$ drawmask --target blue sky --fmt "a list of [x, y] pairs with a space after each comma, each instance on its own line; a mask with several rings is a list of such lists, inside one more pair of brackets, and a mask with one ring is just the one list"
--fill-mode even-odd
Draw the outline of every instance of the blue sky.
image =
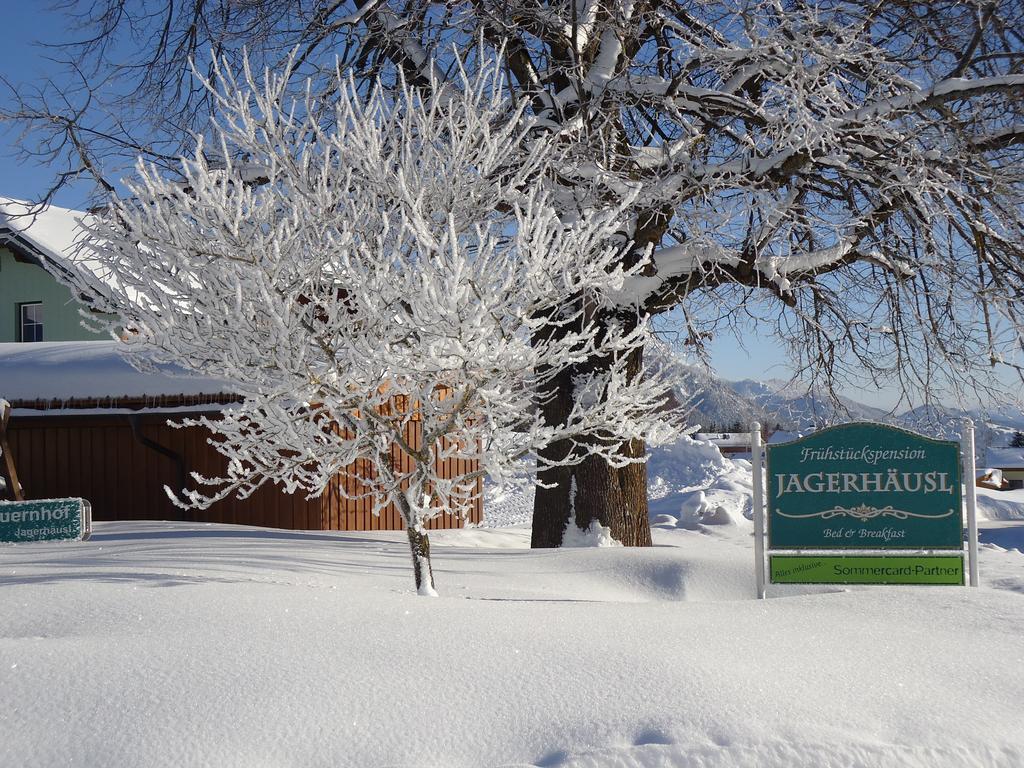
[[[0, 0], [5, 29], [5, 44], [0, 47], [0, 74], [14, 83], [35, 81], [57, 71], [57, 67], [46, 59], [46, 51], [33, 43], [40, 40], [51, 42], [70, 39], [64, 17], [40, 4]], [[721, 377], [729, 380], [773, 378], [787, 380], [793, 373], [782, 349], [776, 341], [757, 334], [755, 329], [749, 329], [750, 335], [742, 349], [728, 333], [712, 341], [710, 348], [712, 364]], [[51, 170], [32, 163], [20, 163], [15, 159], [17, 130], [0, 124], [0, 195], [25, 199], [37, 198], [46, 190], [52, 175]], [[896, 392], [871, 388], [850, 387], [844, 392], [854, 399], [881, 407], [891, 407], [896, 401]], [[80, 207], [86, 202], [91, 186], [87, 183], [80, 183], [60, 192], [56, 203], [69, 207]]]
[[[46, 59], [45, 52], [32, 44], [39, 39], [51, 40], [64, 38], [64, 20], [60, 15], [48, 10], [45, 3], [19, 2], [12, 0], [0, 0], [5, 31], [5, 43], [0, 48], [0, 74], [13, 83], [34, 81], [56, 71], [56, 67]], [[0, 124], [0, 194], [10, 197], [29, 198], [40, 195], [46, 190], [50, 177], [48, 170], [31, 164], [19, 164], [15, 159], [15, 144], [18, 134], [17, 129]], [[80, 184], [77, 190], [73, 189], [61, 195], [57, 202], [70, 207], [80, 206], [85, 200], [87, 188]], [[0, 98], [7, 98], [6, 89], [0, 93]]]

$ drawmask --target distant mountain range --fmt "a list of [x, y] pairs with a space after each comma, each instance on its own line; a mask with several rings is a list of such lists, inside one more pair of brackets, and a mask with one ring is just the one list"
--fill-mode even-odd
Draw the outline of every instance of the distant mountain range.
[[840, 397], [838, 405], [826, 397], [810, 391], [788, 386], [786, 381], [774, 380], [764, 382], [749, 379], [730, 383], [731, 388], [741, 396], [757, 404], [766, 416], [766, 424], [773, 427], [775, 423], [793, 431], [818, 425], [832, 423], [841, 418], [860, 420], [879, 420], [886, 416], [886, 410], [872, 407], [845, 397]]
[[750, 379], [733, 382], [720, 379], [702, 368], [687, 367], [683, 376], [682, 391], [689, 393], [692, 407], [690, 422], [711, 430], [722, 430], [739, 424], [745, 428], [753, 421], [758, 421], [768, 428], [780, 427], [788, 431], [801, 431], [842, 419], [882, 420], [887, 417], [887, 412], [847, 398], [840, 398], [839, 405], [806, 389], [792, 386], [781, 380], [762, 381]]
[[939, 406], [921, 406], [894, 416], [887, 411], [842, 396], [838, 405], [827, 397], [780, 380], [761, 381], [750, 379], [733, 382], [719, 379], [703, 368], [686, 366], [682, 373], [681, 391], [689, 394], [692, 410], [689, 420], [691, 425], [700, 425], [703, 431], [730, 431], [738, 423], [744, 430], [756, 420], [770, 429], [777, 427], [789, 432], [799, 433], [839, 421], [870, 420], [893, 424], [938, 437], [951, 439], [959, 437], [964, 417], [974, 419], [979, 460], [987, 447], [1007, 444], [1015, 431], [1024, 431], [1024, 411], [1005, 409], [983, 412], [979, 409], [964, 410]]

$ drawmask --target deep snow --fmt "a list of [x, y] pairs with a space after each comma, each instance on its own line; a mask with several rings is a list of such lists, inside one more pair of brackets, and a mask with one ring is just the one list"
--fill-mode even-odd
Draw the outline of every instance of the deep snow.
[[[754, 601], [747, 467], [688, 443], [651, 471], [662, 480], [654, 548], [530, 550], [527, 526], [431, 532], [439, 600], [414, 595], [407, 543], [400, 532], [294, 532], [233, 526], [148, 522], [100, 523], [87, 543], [0, 545], [0, 766], [289, 766], [586, 767], [739, 766], [1024, 766], [1024, 553], [1024, 492], [982, 495], [987, 521], [982, 523], [981, 588], [911, 587], [769, 587], [769, 600]], [[506, 510], [524, 504], [524, 494], [507, 493]]]

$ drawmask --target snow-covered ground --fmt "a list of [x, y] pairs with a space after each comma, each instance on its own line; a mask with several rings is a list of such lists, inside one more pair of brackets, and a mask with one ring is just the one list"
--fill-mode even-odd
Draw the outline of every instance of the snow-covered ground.
[[[532, 551], [526, 525], [432, 533], [439, 600], [416, 597], [403, 534], [294, 532], [233, 526], [148, 522], [100, 523], [87, 543], [0, 545], [0, 766], [290, 766], [585, 767], [744, 766], [1022, 766], [1024, 750], [1024, 492], [983, 496], [982, 540], [980, 588], [912, 587], [816, 588], [770, 587], [768, 601], [753, 601], [752, 543], [745, 508], [750, 469], [688, 444], [652, 470], [656, 546], [648, 549], [602, 548]], [[505, 511], [524, 506], [523, 494], [508, 493]]]

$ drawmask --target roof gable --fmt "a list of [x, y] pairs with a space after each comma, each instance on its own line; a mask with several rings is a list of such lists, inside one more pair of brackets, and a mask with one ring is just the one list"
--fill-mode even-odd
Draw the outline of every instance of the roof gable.
[[110, 280], [104, 276], [107, 272], [96, 260], [87, 258], [83, 254], [82, 244], [87, 236], [87, 226], [92, 213], [50, 205], [41, 210], [29, 203], [12, 198], [0, 197], [0, 244], [9, 248], [24, 260], [34, 263], [58, 278], [81, 271], [95, 279], [97, 287]]

